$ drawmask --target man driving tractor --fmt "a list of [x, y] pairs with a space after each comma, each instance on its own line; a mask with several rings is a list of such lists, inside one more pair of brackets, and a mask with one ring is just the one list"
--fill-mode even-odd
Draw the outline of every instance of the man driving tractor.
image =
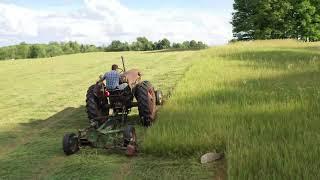
[[104, 77], [103, 75], [103, 80], [107, 81], [106, 82], [106, 86], [108, 90], [113, 90], [117, 89], [122, 90], [126, 88], [128, 84], [126, 83], [124, 83], [120, 84], [120, 74], [117, 70], [119, 69], [118, 65], [115, 64], [111, 66], [111, 71], [105, 73]]
[[[156, 117], [156, 105], [162, 105], [162, 95], [161, 91], [156, 91], [150, 82], [142, 80], [140, 71], [136, 69], [131, 69], [126, 71], [123, 58], [122, 56], [123, 69], [119, 68], [116, 64], [112, 65], [111, 71], [108, 72], [100, 76], [98, 81], [89, 87], [86, 96], [86, 110], [90, 126], [89, 127], [78, 131], [78, 134], [74, 133], [67, 133], [63, 138], [63, 150], [66, 155], [70, 155], [76, 153], [81, 147], [86, 146], [96, 147], [98, 148], [119, 149], [126, 150], [126, 154], [130, 156], [136, 154], [136, 136], [134, 127], [130, 125], [125, 126], [127, 122], [128, 115], [133, 107], [137, 107], [141, 123], [143, 126], [148, 127], [152, 125]], [[110, 114], [110, 110], [112, 110], [112, 114]], [[135, 97], [136, 102], [133, 101]], [[123, 135], [121, 139], [121, 134]]]

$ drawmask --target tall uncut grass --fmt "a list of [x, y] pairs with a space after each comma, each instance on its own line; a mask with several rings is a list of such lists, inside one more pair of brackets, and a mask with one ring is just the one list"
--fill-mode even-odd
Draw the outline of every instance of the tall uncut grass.
[[160, 111], [158, 121], [146, 134], [143, 146], [145, 152], [160, 156], [168, 155], [173, 157], [191, 155], [198, 155], [215, 149], [225, 152], [227, 164], [228, 179], [320, 179], [320, 173], [320, 47], [320, 43], [303, 43], [290, 40], [286, 41], [276, 40], [238, 43], [222, 47], [212, 48], [201, 52], [201, 55], [178, 84], [171, 98]]

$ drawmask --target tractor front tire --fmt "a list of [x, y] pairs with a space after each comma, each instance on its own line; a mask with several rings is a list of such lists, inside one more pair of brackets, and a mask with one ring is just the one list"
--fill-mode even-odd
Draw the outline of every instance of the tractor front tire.
[[105, 108], [105, 104], [101, 102], [98, 97], [97, 97], [95, 92], [96, 90], [96, 85], [93, 85], [89, 87], [89, 88], [86, 95], [86, 111], [88, 116], [89, 122], [90, 123], [91, 123], [96, 119], [104, 116], [108, 116], [109, 114], [109, 109], [107, 108]]
[[146, 81], [144, 81], [139, 84], [138, 84], [136, 88], [135, 95], [136, 98], [138, 103], [138, 107], [139, 115], [141, 119], [143, 126], [148, 127], [152, 124], [155, 119], [156, 115], [156, 98], [155, 91], [153, 87], [150, 82]]
[[76, 153], [79, 149], [79, 144], [77, 135], [74, 133], [69, 133], [65, 135], [63, 139], [63, 150], [66, 155], [71, 155]]

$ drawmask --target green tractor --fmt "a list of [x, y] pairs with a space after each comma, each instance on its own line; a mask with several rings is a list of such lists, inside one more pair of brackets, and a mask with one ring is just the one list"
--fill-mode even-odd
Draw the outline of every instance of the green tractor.
[[137, 148], [137, 139], [135, 129], [132, 125], [128, 125], [128, 115], [133, 107], [138, 107], [140, 121], [143, 126], [148, 127], [155, 121], [156, 115], [156, 106], [163, 103], [163, 96], [161, 91], [156, 91], [150, 82], [141, 80], [142, 73], [136, 69], [126, 71], [123, 57], [121, 57], [123, 66], [121, 73], [120, 84], [125, 83], [128, 85], [123, 89], [108, 90], [101, 76], [99, 80], [93, 85], [89, 87], [86, 97], [86, 110], [90, 125], [88, 128], [79, 130], [78, 134], [72, 133], [66, 134], [63, 139], [63, 150], [67, 156], [76, 153], [80, 147], [87, 146], [110, 149], [120, 149], [125, 150], [127, 155], [131, 156], [136, 154]]

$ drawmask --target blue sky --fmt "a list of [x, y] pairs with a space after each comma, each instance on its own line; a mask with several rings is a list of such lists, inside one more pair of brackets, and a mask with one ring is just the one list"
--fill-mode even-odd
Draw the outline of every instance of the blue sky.
[[[182, 41], [191, 38], [204, 41], [210, 44], [225, 44], [232, 36], [232, 28], [230, 24], [233, 0], [163, 0], [159, 1], [141, 0], [49, 0], [45, 1], [35, 0], [0, 0], [0, 25], [2, 29], [0, 31], [0, 46], [17, 43], [22, 41], [31, 42], [39, 42], [77, 40], [84, 43], [103, 44], [107, 44], [114, 39], [119, 39], [125, 41], [133, 41], [136, 36], [144, 35], [153, 40], [166, 37], [178, 41]], [[106, 37], [102, 41], [100, 36]], [[97, 41], [92, 39], [97, 37]]]

